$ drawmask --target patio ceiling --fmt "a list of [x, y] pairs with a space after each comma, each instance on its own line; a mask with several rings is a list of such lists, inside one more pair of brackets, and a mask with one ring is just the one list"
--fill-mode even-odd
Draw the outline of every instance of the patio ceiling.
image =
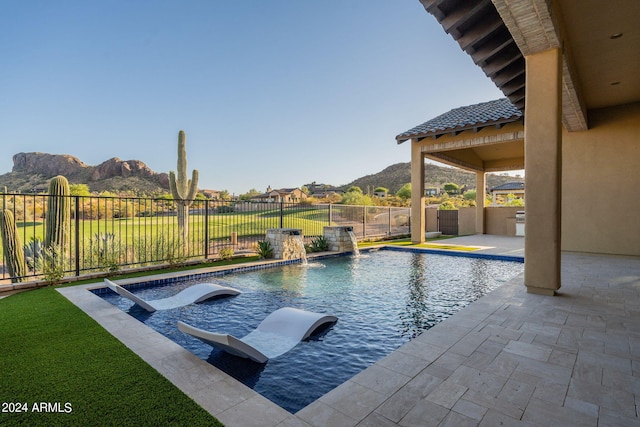
[[[504, 94], [514, 107], [525, 115], [525, 96], [526, 90], [525, 55], [563, 46], [562, 121], [567, 132], [588, 130], [588, 110], [626, 104], [640, 101], [640, 29], [640, 0], [616, 0], [604, 7], [600, 0], [420, 0], [426, 10], [433, 16]], [[500, 121], [492, 120], [481, 121], [468, 126], [444, 126], [440, 128], [423, 126], [432, 122], [440, 123], [439, 117], [397, 136], [397, 142], [401, 143], [409, 139], [418, 144], [424, 157], [469, 170], [489, 172], [520, 169], [524, 169], [524, 119], [506, 115]]]
[[582, 131], [588, 128], [587, 110], [640, 101], [640, 80], [638, 73], [640, 66], [640, 3], [636, 0], [617, 0], [605, 5], [599, 0], [563, 1], [535, 0], [420, 0], [424, 7], [459, 44], [514, 105], [524, 113], [525, 103], [525, 55], [563, 46], [563, 124], [568, 131]]

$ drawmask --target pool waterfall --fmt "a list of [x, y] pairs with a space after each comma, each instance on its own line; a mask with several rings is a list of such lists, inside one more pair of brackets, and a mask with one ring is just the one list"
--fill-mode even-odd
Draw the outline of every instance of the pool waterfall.
[[343, 252], [353, 252], [357, 257], [360, 253], [358, 248], [356, 235], [353, 231], [353, 227], [349, 226], [325, 226], [323, 229], [323, 235], [327, 240], [330, 251]]

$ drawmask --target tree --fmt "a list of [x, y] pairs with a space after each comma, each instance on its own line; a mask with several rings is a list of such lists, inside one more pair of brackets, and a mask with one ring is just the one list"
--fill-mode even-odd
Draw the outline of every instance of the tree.
[[464, 193], [463, 196], [465, 200], [469, 200], [471, 201], [476, 199], [476, 190], [469, 190]]
[[87, 197], [91, 196], [91, 193], [88, 185], [86, 184], [70, 184], [69, 187], [71, 196]]
[[441, 210], [457, 210], [457, 208], [453, 202], [452, 200], [447, 200], [445, 201], [439, 205], [438, 209]]
[[341, 204], [367, 206], [375, 205], [374, 204], [370, 196], [365, 195], [361, 192], [355, 191], [348, 191], [344, 193], [340, 202]]
[[524, 206], [524, 200], [520, 198], [517, 198], [513, 193], [509, 193], [507, 196], [507, 200], [504, 205], [507, 206], [513, 206], [520, 207]]
[[230, 199], [230, 195], [228, 191], [229, 190], [223, 190], [219, 192], [219, 196], [221, 200], [228, 200]]
[[449, 194], [458, 194], [460, 190], [460, 186], [454, 183], [445, 183], [443, 186], [445, 192], [446, 192]]
[[362, 194], [363, 194], [363, 190], [358, 186], [352, 186], [347, 189], [346, 193], [355, 192]]
[[411, 183], [408, 183], [403, 186], [396, 192], [396, 196], [400, 197], [401, 199], [406, 200], [410, 199], [411, 197], [412, 190]]
[[389, 191], [389, 189], [384, 187], [377, 187], [374, 189], [374, 193], [384, 193], [386, 195]]
[[246, 193], [239, 196], [240, 200], [249, 200], [261, 194], [261, 193], [254, 188], [252, 188]]

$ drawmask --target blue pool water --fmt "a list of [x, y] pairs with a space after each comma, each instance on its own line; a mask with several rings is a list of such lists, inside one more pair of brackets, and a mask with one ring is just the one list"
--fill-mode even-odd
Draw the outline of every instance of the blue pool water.
[[[297, 264], [245, 273], [228, 274], [219, 279], [210, 277], [162, 286], [131, 290], [144, 299], [156, 299], [169, 296], [190, 285], [202, 282], [222, 282], [243, 291], [239, 296], [221, 298], [176, 309], [149, 313], [136, 306], [130, 301], [112, 293], [104, 294], [104, 298], [184, 347], [199, 357], [206, 360], [291, 412], [297, 411], [380, 359], [411, 339], [523, 271], [523, 264], [514, 262], [384, 250], [365, 254], [360, 257], [338, 257], [312, 262], [307, 268]], [[291, 351], [263, 365], [233, 356], [213, 348], [179, 331], [175, 324], [180, 320], [203, 329], [243, 337], [256, 327], [269, 313], [285, 305], [312, 311], [333, 314], [339, 318], [338, 322], [298, 345]]]

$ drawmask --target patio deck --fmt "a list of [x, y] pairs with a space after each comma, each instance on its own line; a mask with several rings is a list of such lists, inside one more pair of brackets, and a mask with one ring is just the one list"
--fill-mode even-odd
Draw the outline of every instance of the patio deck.
[[[640, 258], [564, 253], [563, 258], [563, 285], [559, 296], [549, 297], [526, 293], [521, 275], [431, 329], [295, 414], [291, 414], [83, 288], [92, 285], [63, 288], [58, 290], [227, 426], [431, 426], [558, 425], [567, 426], [640, 425], [637, 407], [640, 393], [640, 329]], [[471, 236], [447, 240], [453, 244], [482, 246], [485, 253], [521, 255], [523, 239], [492, 236]]]

